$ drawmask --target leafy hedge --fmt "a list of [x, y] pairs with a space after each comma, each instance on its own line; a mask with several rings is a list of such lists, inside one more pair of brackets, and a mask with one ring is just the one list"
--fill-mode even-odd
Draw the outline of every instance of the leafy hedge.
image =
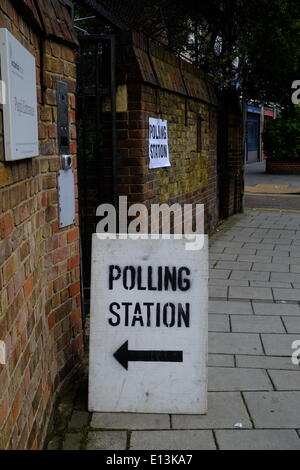
[[300, 159], [300, 109], [298, 106], [292, 116], [279, 118], [271, 121], [267, 124], [264, 132], [263, 133], [264, 151], [267, 156], [273, 158], [286, 159], [288, 160], [298, 158]]

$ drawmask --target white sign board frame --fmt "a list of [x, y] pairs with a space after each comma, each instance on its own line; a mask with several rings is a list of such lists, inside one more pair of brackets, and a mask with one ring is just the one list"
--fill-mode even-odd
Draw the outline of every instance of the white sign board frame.
[[12, 161], [35, 157], [39, 154], [38, 127], [37, 101], [36, 78], [36, 64], [35, 57], [5, 28], [0, 28], [1, 79], [5, 84], [6, 93], [5, 102], [3, 105], [4, 129], [5, 160]]
[[169, 156], [168, 131], [168, 125], [167, 120], [165, 120], [154, 118], [149, 118], [149, 169], [152, 169], [171, 166]]
[[[185, 239], [147, 240], [102, 239], [94, 233], [92, 245], [91, 318], [90, 331], [89, 390], [89, 410], [101, 412], [126, 412], [204, 414], [207, 410], [207, 342], [208, 280], [207, 241], [205, 235], [203, 248], [196, 251], [185, 251]], [[167, 273], [175, 276], [177, 284], [165, 284]], [[132, 286], [133, 275], [135, 280]]]

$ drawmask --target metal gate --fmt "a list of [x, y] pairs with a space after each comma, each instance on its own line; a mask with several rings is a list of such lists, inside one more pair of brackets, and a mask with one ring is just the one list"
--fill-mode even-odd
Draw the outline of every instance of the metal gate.
[[96, 210], [99, 205], [104, 202], [114, 202], [110, 196], [113, 192], [113, 188], [109, 188], [109, 182], [113, 181], [113, 168], [111, 162], [115, 147], [114, 139], [115, 133], [115, 58], [114, 38], [110, 34], [84, 36], [80, 38], [80, 47], [77, 53], [77, 111], [78, 153], [78, 192], [81, 244], [81, 261], [83, 292], [84, 296], [85, 312], [88, 313], [89, 307], [91, 260], [91, 236], [96, 230], [97, 219]]

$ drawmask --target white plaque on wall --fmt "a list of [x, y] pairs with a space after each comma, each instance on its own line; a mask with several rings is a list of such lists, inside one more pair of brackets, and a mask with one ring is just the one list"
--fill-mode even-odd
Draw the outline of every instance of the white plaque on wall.
[[72, 168], [67, 170], [60, 170], [58, 173], [58, 196], [59, 218], [59, 224], [60, 228], [66, 227], [75, 223], [75, 195], [74, 178], [74, 174]]
[[95, 233], [93, 237], [92, 257], [89, 394], [89, 411], [113, 412], [176, 413], [199, 414], [207, 412], [207, 317], [208, 279], [207, 242], [203, 243], [203, 248], [192, 252], [185, 250], [185, 239], [148, 240], [100, 239]]
[[34, 56], [5, 28], [0, 28], [1, 78], [5, 85], [6, 93], [5, 102], [3, 106], [5, 157], [6, 161], [11, 161], [34, 157], [39, 154], [38, 135], [37, 99], [36, 84], [36, 64]]

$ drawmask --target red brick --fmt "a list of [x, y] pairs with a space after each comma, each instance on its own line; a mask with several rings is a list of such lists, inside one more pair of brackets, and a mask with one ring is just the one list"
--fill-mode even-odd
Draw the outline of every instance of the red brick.
[[25, 298], [28, 297], [31, 293], [33, 289], [33, 279], [32, 275], [30, 276], [29, 276], [25, 282], [23, 287], [24, 291], [24, 294]]
[[5, 238], [12, 233], [14, 226], [13, 218], [12, 214], [9, 213], [0, 218], [0, 239], [4, 239]]
[[55, 250], [52, 254], [52, 260], [54, 265], [66, 260], [68, 258], [69, 254], [69, 247], [65, 247]]
[[80, 262], [80, 257], [81, 256], [77, 255], [75, 256], [74, 256], [68, 260], [68, 269], [71, 270], [75, 268], [77, 266], [79, 266]]
[[40, 119], [43, 121], [52, 121], [52, 109], [51, 107], [47, 107], [44, 106], [40, 107]]
[[67, 242], [70, 243], [71, 243], [79, 239], [79, 230], [80, 229], [76, 228], [67, 233]]
[[3, 279], [6, 284], [9, 281], [16, 271], [16, 263], [15, 256], [12, 256], [6, 263], [3, 268]]
[[13, 402], [12, 407], [12, 414], [14, 421], [16, 421], [19, 415], [21, 406], [21, 394], [20, 390], [19, 390], [16, 395]]
[[14, 289], [16, 295], [25, 282], [25, 275], [24, 266], [21, 266], [18, 270], [14, 276], [13, 280], [14, 282]]
[[2, 427], [5, 422], [6, 419], [8, 414], [8, 409], [9, 403], [8, 398], [9, 397], [5, 396], [0, 404], [0, 427]]
[[80, 282], [77, 282], [75, 283], [69, 287], [69, 292], [71, 297], [76, 295], [76, 294], [80, 292]]
[[48, 316], [48, 323], [49, 329], [52, 329], [55, 323], [55, 316], [53, 312], [52, 314]]
[[52, 124], [48, 125], [48, 135], [49, 139], [56, 139], [57, 137], [57, 125], [55, 124]]

